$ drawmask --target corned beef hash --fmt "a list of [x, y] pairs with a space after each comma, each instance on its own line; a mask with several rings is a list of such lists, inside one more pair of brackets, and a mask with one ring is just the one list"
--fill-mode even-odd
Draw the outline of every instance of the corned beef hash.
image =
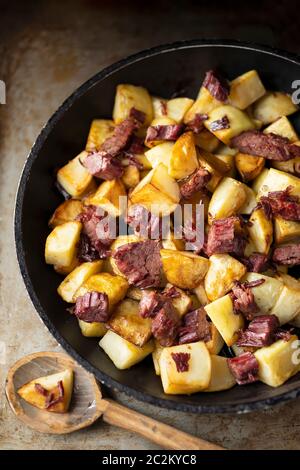
[[112, 119], [96, 119], [92, 121], [85, 149], [57, 172], [57, 187], [65, 198], [50, 219], [51, 232], [46, 240], [45, 259], [58, 272], [65, 276], [58, 288], [58, 294], [71, 305], [68, 309], [77, 319], [83, 336], [101, 338], [99, 345], [119, 369], [130, 368], [152, 353], [156, 375], [160, 376], [165, 394], [186, 394], [219, 391], [258, 381], [273, 387], [279, 386], [300, 370], [299, 342], [294, 329], [300, 325], [300, 281], [296, 279], [294, 267], [300, 263], [300, 140], [288, 116], [299, 111], [290, 96], [280, 91], [266, 91], [257, 71], [251, 70], [230, 81], [211, 69], [206, 74], [196, 99], [177, 97], [169, 99], [153, 96], [143, 87], [126, 84], [117, 85]]

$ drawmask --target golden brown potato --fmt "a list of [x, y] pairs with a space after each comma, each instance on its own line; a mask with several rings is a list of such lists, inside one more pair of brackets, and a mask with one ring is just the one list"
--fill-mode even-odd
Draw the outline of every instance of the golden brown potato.
[[199, 134], [195, 134], [194, 136], [196, 145], [201, 148], [209, 152], [214, 152], [217, 148], [219, 145], [220, 141], [210, 132], [206, 129], [204, 128]]
[[100, 341], [99, 345], [105, 352], [109, 357], [117, 368], [121, 370], [129, 368], [141, 361], [148, 355], [152, 353], [154, 349], [154, 342], [151, 340], [142, 347], [139, 347], [128, 341], [111, 330], [109, 330], [103, 337]]
[[160, 376], [160, 367], [159, 362], [161, 354], [164, 348], [164, 347], [161, 346], [157, 340], [154, 340], [155, 348], [152, 354], [152, 357], [155, 371], [156, 375]]
[[254, 180], [262, 171], [264, 167], [265, 163], [265, 159], [262, 157], [256, 157], [251, 155], [245, 154], [239, 152], [235, 156], [235, 164], [238, 171], [241, 177], [244, 182], [248, 182]]
[[283, 287], [277, 300], [270, 313], [277, 316], [279, 320], [281, 325], [288, 323], [294, 319], [300, 312], [300, 282], [287, 274], [281, 273], [276, 276], [276, 278], [283, 283]]
[[233, 155], [227, 154], [214, 154], [215, 159], [217, 159], [221, 161], [227, 166], [229, 170], [227, 171], [226, 176], [228, 176], [232, 178], [236, 178], [236, 172], [235, 159]]
[[107, 324], [109, 328], [119, 335], [137, 346], [142, 347], [147, 343], [151, 336], [151, 319], [147, 318], [142, 318], [139, 314], [139, 302], [131, 299], [125, 299], [116, 306], [112, 317]]
[[209, 191], [213, 192], [223, 177], [229, 173], [230, 167], [225, 163], [221, 160], [217, 158], [212, 154], [202, 149], [198, 149], [198, 153], [199, 167], [203, 168], [209, 172], [211, 176], [211, 178], [206, 186]]
[[292, 335], [289, 341], [279, 340], [274, 343], [270, 346], [261, 348], [254, 353], [259, 365], [259, 380], [268, 385], [273, 387], [277, 387], [281, 385], [300, 370], [300, 365], [298, 360], [299, 354], [299, 349], [298, 338], [296, 335]]
[[184, 123], [188, 123], [194, 119], [196, 114], [206, 114], [213, 110], [213, 109], [222, 105], [222, 103], [214, 98], [205, 87], [201, 87], [196, 100], [186, 113], [184, 117]]
[[264, 95], [266, 91], [256, 70], [251, 70], [239, 76], [230, 83], [230, 89], [229, 100], [230, 104], [242, 110], [243, 110], [249, 106]]
[[[208, 387], [211, 377], [211, 360], [210, 355], [205, 345], [205, 343], [200, 341], [200, 342], [175, 346], [164, 348], [161, 353], [159, 361], [160, 372], [164, 391], [167, 394], [189, 394], [198, 392]], [[188, 370], [183, 372], [178, 371], [174, 356], [179, 353], [188, 354]]]
[[45, 250], [45, 260], [47, 264], [51, 264], [63, 267], [71, 266], [76, 256], [78, 243], [81, 231], [82, 225], [79, 221], [72, 221], [56, 226], [48, 236], [46, 241]]
[[268, 168], [264, 168], [260, 174], [253, 180], [252, 185], [252, 189], [256, 195], [259, 193], [264, 184], [264, 180], [267, 178], [269, 171], [269, 169]]
[[123, 277], [115, 275], [115, 276], [108, 273], [100, 273], [89, 277], [87, 281], [76, 291], [74, 298], [76, 300], [80, 296], [84, 295], [87, 292], [91, 292], [95, 291], [107, 294], [109, 302], [109, 310], [113, 310], [114, 306], [123, 299], [126, 295], [129, 286], [127, 281]]
[[49, 227], [53, 228], [66, 222], [74, 221], [77, 217], [82, 211], [82, 203], [80, 200], [72, 199], [68, 199], [59, 205], [53, 214], [49, 222]]
[[214, 324], [211, 321], [210, 326], [211, 334], [211, 338], [207, 343], [206, 341], [206, 346], [210, 354], [217, 354], [220, 352], [224, 345], [224, 341], [222, 337]]
[[201, 305], [204, 306], [208, 304], [209, 302], [204, 286], [204, 282], [201, 282], [193, 291], [197, 297]]
[[102, 268], [103, 264], [103, 260], [98, 260], [91, 262], [86, 262], [81, 264], [72, 271], [62, 282], [57, 289], [58, 293], [65, 301], [70, 303], [75, 302], [74, 297], [75, 293], [87, 279], [91, 276], [100, 272]]
[[251, 216], [249, 220], [251, 225], [248, 226], [248, 232], [251, 239], [256, 248], [256, 251], [259, 253], [268, 254], [273, 240], [273, 227], [272, 220], [267, 217], [263, 208], [258, 208], [253, 211]]
[[113, 179], [115, 180], [105, 181], [100, 185], [95, 193], [85, 199], [84, 202], [85, 205], [92, 205], [100, 207], [110, 215], [114, 217], [120, 216], [122, 212], [126, 207], [126, 202], [124, 203], [125, 207], [122, 207], [121, 200], [120, 198], [122, 197], [126, 198], [126, 191], [124, 185], [121, 180], [117, 179]]
[[85, 167], [81, 163], [86, 157], [88, 153], [84, 151], [79, 154], [79, 155], [69, 162], [64, 166], [58, 170], [57, 175], [57, 180], [61, 187], [69, 194], [73, 197], [82, 197], [93, 189], [95, 183], [92, 176]]
[[211, 378], [209, 386], [203, 392], [215, 392], [220, 391], [227, 390], [231, 388], [236, 385], [236, 381], [231, 372], [228, 365], [227, 358], [213, 354], [211, 357]]
[[164, 143], [160, 143], [149, 150], [148, 149], [145, 153], [145, 157], [147, 158], [148, 162], [150, 162], [151, 168], [155, 168], [156, 167], [160, 164], [164, 164], [169, 170], [172, 152], [173, 146], [174, 148], [174, 143], [172, 142], [162, 142]]
[[[238, 135], [244, 131], [250, 130], [255, 127], [253, 122], [246, 113], [232, 106], [228, 105], [223, 105], [216, 108], [209, 112], [209, 118], [206, 120], [204, 122], [205, 127], [211, 132], [220, 140], [226, 145], [230, 145], [232, 138]], [[213, 123], [220, 120], [226, 116], [229, 121], [229, 127], [224, 129], [218, 130], [213, 130]]]
[[112, 120], [102, 119], [94, 119], [91, 124], [90, 130], [89, 132], [85, 150], [88, 152], [94, 152], [100, 149], [101, 146], [106, 139], [111, 136], [114, 130], [114, 123]]
[[180, 97], [178, 98], [174, 98], [167, 101], [167, 116], [175, 120], [178, 124], [182, 122], [185, 115], [194, 103], [194, 100], [184, 97]]
[[267, 92], [264, 96], [257, 101], [253, 106], [253, 117], [261, 121], [264, 126], [275, 121], [280, 117], [290, 115], [298, 110], [297, 106], [293, 103], [291, 97], [285, 93], [279, 92]]
[[172, 303], [175, 308], [181, 317], [187, 313], [192, 307], [192, 300], [191, 296], [181, 289], [169, 283], [168, 283], [162, 293], [173, 287], [178, 295], [176, 297], [172, 298]]
[[149, 172], [147, 176], [141, 180], [139, 184], [135, 187], [130, 196], [131, 204], [141, 204], [153, 213], [157, 215], [163, 215], [163, 216], [171, 214], [175, 209], [180, 199], [180, 193], [178, 184], [168, 173], [167, 167], [160, 163], [159, 165]]
[[186, 251], [182, 252], [173, 250], [163, 249], [160, 251], [164, 272], [169, 283], [174, 284], [174, 285], [183, 289], [193, 289], [197, 287], [203, 279], [209, 267], [209, 261], [205, 258]]
[[219, 184], [214, 192], [210, 201], [208, 210], [209, 214], [209, 223], [214, 219], [218, 219], [222, 218], [229, 217], [238, 213], [241, 207], [243, 206], [247, 199], [247, 195], [243, 183], [229, 177], [224, 177], [220, 184]]
[[186, 177], [193, 173], [199, 166], [197, 158], [197, 153], [195, 145], [194, 137], [192, 132], [186, 132], [179, 137], [172, 148], [169, 166], [169, 172], [170, 176], [176, 179], [181, 179]]
[[214, 254], [209, 258], [210, 264], [204, 282], [204, 288], [209, 300], [213, 301], [223, 296], [233, 288], [234, 282], [239, 280], [246, 274], [246, 267], [233, 257], [227, 254]]
[[157, 118], [159, 117], [166, 116], [167, 114], [167, 101], [169, 100], [159, 97], [155, 96], [151, 96], [152, 105], [153, 109], [153, 118]]
[[122, 177], [122, 181], [124, 185], [127, 189], [133, 188], [139, 183], [140, 179], [140, 173], [137, 167], [133, 165], [128, 165], [124, 170], [123, 176]]
[[291, 195], [300, 197], [300, 178], [290, 174], [271, 168], [263, 179], [260, 187], [258, 191], [258, 198], [268, 194], [268, 192], [285, 190], [289, 185], [291, 188]]
[[264, 129], [264, 133], [273, 133], [282, 137], [287, 138], [293, 143], [299, 140], [299, 138], [293, 126], [289, 120], [286, 116], [282, 116], [274, 122]]
[[252, 189], [248, 186], [245, 183], [244, 187], [247, 197], [245, 202], [243, 206], [239, 209], [239, 213], [245, 215], [250, 215], [254, 209], [257, 205], [256, 195]]
[[244, 322], [242, 316], [234, 312], [232, 300], [229, 294], [216, 300], [209, 304], [204, 307], [208, 315], [228, 346], [230, 346], [236, 342], [238, 335], [239, 329], [243, 327]]
[[251, 290], [254, 296], [254, 299], [259, 309], [258, 315], [269, 314], [272, 310], [276, 303], [278, 299], [283, 287], [283, 283], [277, 279], [269, 276], [263, 275], [259, 273], [254, 273], [250, 272], [245, 275], [243, 281], [249, 282], [256, 281], [261, 279], [265, 282], [257, 286], [252, 288]]
[[95, 322], [91, 322], [91, 323], [80, 320], [78, 320], [79, 326], [81, 330], [82, 335], [86, 337], [102, 337], [106, 334], [107, 330], [106, 324], [105, 323]]
[[276, 244], [281, 244], [286, 243], [297, 240], [300, 236], [300, 222], [286, 220], [278, 216], [274, 217], [274, 236]]
[[116, 89], [115, 101], [114, 105], [113, 114], [113, 118], [116, 124], [121, 122], [128, 117], [132, 108], [134, 108], [145, 113], [146, 117], [144, 125], [149, 126], [153, 118], [153, 109], [151, 97], [148, 92], [145, 88], [128, 84], [119, 84]]
[[54, 270], [59, 274], [65, 276], [69, 274], [78, 266], [79, 266], [80, 262], [76, 256], [72, 259], [72, 260], [70, 264], [65, 266], [57, 265], [53, 265]]

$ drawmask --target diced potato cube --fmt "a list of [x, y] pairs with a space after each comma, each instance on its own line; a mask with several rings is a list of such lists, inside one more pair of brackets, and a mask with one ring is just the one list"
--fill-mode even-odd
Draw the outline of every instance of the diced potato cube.
[[124, 170], [124, 172], [122, 177], [122, 181], [126, 188], [128, 189], [133, 188], [139, 183], [140, 179], [140, 173], [137, 167], [133, 165], [128, 165]]
[[[47, 376], [37, 378], [24, 385], [18, 389], [18, 394], [28, 403], [40, 409], [46, 409], [50, 412], [64, 413], [68, 411], [69, 405], [71, 400], [73, 389], [73, 369], [66, 369], [66, 370]], [[47, 396], [39, 392], [36, 388], [36, 384], [38, 384], [50, 393], [53, 393], [53, 399], [58, 398], [59, 394], [58, 383], [62, 382], [64, 393], [62, 399], [47, 409]]]
[[115, 276], [108, 273], [100, 273], [92, 276], [78, 289], [75, 295], [75, 300], [80, 296], [84, 295], [87, 292], [93, 292], [93, 291], [105, 293], [107, 294], [109, 302], [109, 309], [112, 310], [116, 304], [122, 300], [125, 296], [127, 292], [128, 287], [128, 283], [123, 277], [119, 276]]
[[252, 213], [257, 204], [256, 198], [256, 194], [254, 192], [250, 187], [245, 184], [244, 187], [247, 197], [247, 198], [243, 206], [239, 209], [240, 214], [247, 215], [253, 214]]
[[256, 157], [251, 155], [245, 154], [239, 152], [235, 156], [235, 164], [238, 171], [241, 177], [244, 182], [248, 182], [254, 180], [262, 171], [264, 167], [265, 163], [265, 159], [262, 157]]
[[91, 322], [91, 323], [80, 320], [79, 321], [79, 325], [83, 336], [88, 337], [102, 337], [106, 334], [107, 330], [106, 324], [105, 323], [95, 322]]
[[232, 300], [229, 294], [216, 300], [209, 304], [204, 307], [207, 313], [211, 320], [214, 324], [223, 338], [228, 347], [236, 342], [238, 334], [238, 330], [243, 327], [243, 319], [241, 315], [234, 313]]
[[176, 291], [177, 295], [176, 297], [172, 298], [172, 303], [175, 308], [181, 317], [184, 315], [191, 309], [192, 305], [192, 299], [190, 295], [189, 295], [181, 289], [172, 285], [172, 284], [168, 283], [165, 288], [166, 291], [170, 288], [174, 287]]
[[[92, 205], [100, 207], [110, 215], [114, 217], [120, 216], [122, 212], [126, 207], [126, 191], [122, 181], [118, 179], [113, 179], [115, 180], [105, 181], [100, 185], [95, 193], [84, 200], [85, 205]], [[125, 202], [122, 208], [122, 196]]]
[[159, 117], [166, 116], [167, 112], [167, 101], [169, 100], [160, 97], [152, 96], [151, 96], [153, 111], [153, 118], [157, 118]]
[[248, 239], [245, 247], [245, 251], [244, 253], [245, 257], [249, 257], [254, 253], [256, 252], [256, 247], [251, 239]]
[[72, 222], [67, 222], [61, 225], [56, 226], [48, 236], [46, 241], [45, 250], [45, 259], [47, 264], [51, 264], [61, 266], [61, 267], [70, 266], [76, 256], [77, 245], [79, 240], [82, 224], [76, 220]]
[[171, 231], [170, 231], [166, 238], [162, 240], [162, 247], [168, 249], [183, 251], [185, 250], [185, 244], [184, 240], [179, 238], [175, 238], [174, 233]]
[[57, 180], [60, 185], [65, 191], [73, 197], [80, 197], [87, 193], [92, 187], [93, 183], [93, 177], [83, 165], [81, 162], [84, 160], [88, 153], [84, 151], [79, 154], [79, 155], [69, 162], [64, 166], [58, 170], [57, 175]]
[[101, 119], [94, 119], [91, 124], [90, 130], [89, 132], [85, 150], [88, 152], [94, 152], [99, 150], [104, 141], [112, 135], [115, 126], [113, 120]]
[[151, 336], [151, 319], [147, 318], [142, 318], [139, 314], [139, 302], [131, 299], [125, 299], [117, 305], [111, 318], [108, 323], [108, 327], [116, 333], [137, 346], [142, 347], [147, 343]]
[[128, 341], [114, 332], [110, 330], [102, 338], [99, 343], [100, 347], [102, 348], [112, 361], [117, 368], [121, 370], [129, 368], [141, 361], [148, 355], [152, 353], [154, 349], [154, 344], [152, 340], [147, 343], [142, 347], [139, 347]]
[[164, 348], [165, 347], [161, 346], [157, 340], [154, 340], [155, 348], [153, 352], [152, 353], [152, 357], [155, 371], [156, 375], [160, 376], [160, 367], [159, 362], [161, 354]]
[[300, 312], [300, 282], [291, 276], [282, 273], [276, 277], [278, 280], [283, 282], [284, 286], [273, 308], [272, 307], [271, 313], [277, 316], [279, 320], [281, 325], [289, 322], [293, 320]]
[[206, 293], [210, 301], [213, 301], [223, 296], [233, 288], [234, 282], [239, 280], [246, 274], [246, 267], [233, 257], [227, 254], [215, 254], [210, 257], [210, 263], [208, 271], [205, 278], [204, 285]]
[[228, 177], [224, 177], [220, 184], [217, 187], [213, 194], [209, 204], [209, 222], [213, 219], [217, 219], [229, 217], [238, 213], [241, 208], [247, 200], [247, 196], [244, 185], [240, 182], [232, 178]]
[[300, 236], [300, 222], [286, 220], [278, 216], [274, 216], [274, 228], [275, 240], [276, 244], [286, 243], [297, 240]]
[[214, 152], [217, 148], [219, 145], [220, 141], [210, 132], [205, 128], [198, 134], [194, 135], [196, 145], [201, 148], [209, 152]]
[[253, 105], [253, 117], [258, 120], [262, 121], [263, 125], [266, 125], [275, 121], [282, 116], [286, 116], [292, 114], [298, 110], [297, 106], [293, 103], [291, 97], [285, 93], [279, 92], [268, 92]]
[[221, 144], [219, 140], [219, 145], [217, 150], [217, 154], [220, 155], [229, 155], [234, 157], [238, 152], [238, 150], [234, 148], [228, 146], [222, 143]]
[[259, 309], [258, 315], [269, 314], [275, 305], [278, 299], [283, 287], [283, 283], [275, 278], [256, 273], [248, 272], [245, 277], [244, 281], [250, 282], [262, 279], [265, 281], [261, 285], [251, 288], [251, 290], [254, 296], [254, 299]]
[[263, 180], [262, 185], [258, 192], [258, 198], [264, 195], [267, 195], [268, 192], [285, 190], [289, 186], [291, 186], [291, 193], [292, 195], [300, 197], [300, 178], [284, 172], [271, 168], [266, 176]]
[[199, 93], [195, 102], [187, 112], [184, 117], [184, 123], [188, 123], [190, 121], [194, 119], [196, 114], [206, 114], [218, 107], [222, 105], [223, 103], [215, 99], [203, 85], [200, 89]]
[[145, 152], [145, 155], [147, 159], [150, 163], [153, 169], [154, 168], [158, 166], [158, 165], [162, 163], [163, 164], [169, 169], [172, 152], [173, 146], [174, 148], [174, 143], [172, 142], [163, 142], [150, 149]]
[[272, 133], [288, 139], [293, 143], [299, 140], [299, 138], [293, 126], [289, 120], [286, 116], [282, 116], [274, 122], [264, 129], [264, 133]]
[[[164, 348], [160, 356], [159, 363], [163, 389], [166, 394], [189, 394], [201, 391], [208, 387], [211, 377], [211, 360], [210, 355], [206, 347], [204, 342], [193, 343]], [[188, 370], [183, 372], [178, 370], [173, 355], [182, 354], [188, 354], [187, 360]]]
[[235, 160], [234, 156], [229, 154], [225, 155], [221, 154], [214, 154], [215, 159], [216, 159], [223, 162], [228, 168], [228, 172], [227, 170], [226, 175], [227, 176], [234, 178], [236, 177], [236, 169]]
[[270, 169], [264, 168], [260, 174], [253, 180], [252, 186], [252, 190], [253, 190], [255, 194], [258, 194], [263, 186], [264, 184], [264, 182], [268, 175]]
[[154, 214], [163, 216], [171, 214], [175, 209], [180, 199], [180, 193], [178, 184], [168, 173], [167, 167], [160, 163], [159, 165], [149, 172], [147, 176], [141, 180], [139, 184], [135, 188], [130, 195], [131, 203], [136, 204], [140, 204], [144, 206]]
[[68, 199], [58, 206], [54, 213], [49, 221], [49, 227], [53, 228], [64, 223], [76, 220], [77, 216], [82, 212], [82, 203], [80, 200], [72, 199]]
[[87, 279], [91, 276], [100, 272], [102, 268], [103, 263], [102, 259], [97, 261], [83, 263], [74, 269], [62, 282], [59, 286], [57, 290], [59, 295], [67, 302], [71, 303], [75, 301], [74, 296], [76, 292]]
[[142, 173], [152, 169], [152, 165], [150, 161], [148, 159], [144, 153], [143, 154], [139, 154], [135, 155], [135, 157], [138, 161], [143, 167], [143, 170], [141, 170], [141, 176], [142, 174]]
[[198, 153], [199, 165], [210, 173], [211, 177], [206, 186], [209, 191], [213, 192], [216, 188], [219, 183], [224, 176], [229, 173], [230, 167], [225, 163], [221, 160], [217, 158], [212, 154], [202, 149], [200, 149]]
[[208, 300], [207, 294], [204, 287], [204, 282], [201, 282], [193, 291], [197, 297], [201, 305], [204, 306], [208, 304], [209, 302], [209, 298]]
[[211, 355], [211, 378], [209, 386], [203, 392], [215, 392], [220, 391], [227, 390], [233, 387], [236, 383], [235, 379], [230, 371], [226, 357], [215, 355]]
[[224, 345], [224, 341], [218, 330], [214, 324], [210, 322], [211, 338], [207, 343], [206, 341], [206, 346], [210, 354], [219, 354]]
[[52, 266], [57, 273], [65, 276], [71, 273], [80, 263], [80, 262], [76, 256], [72, 259], [72, 260], [70, 264], [65, 266], [57, 265]]
[[277, 387], [281, 385], [300, 370], [299, 359], [298, 361], [299, 353], [298, 337], [294, 334], [289, 341], [280, 340], [267, 347], [260, 348], [254, 353], [259, 365], [259, 379], [266, 384], [273, 387]]
[[194, 139], [192, 132], [186, 132], [179, 137], [176, 142], [172, 148], [170, 160], [169, 165], [169, 175], [176, 179], [182, 179], [188, 176], [194, 172], [199, 166], [197, 158], [197, 154]]
[[160, 250], [163, 267], [163, 270], [169, 283], [174, 285], [183, 289], [193, 289], [198, 286], [206, 274], [209, 267], [209, 261], [205, 258], [186, 251], [179, 251], [164, 249]]
[[132, 108], [144, 112], [146, 116], [145, 122], [145, 126], [150, 125], [153, 118], [153, 109], [151, 97], [146, 89], [142, 87], [128, 84], [118, 84], [116, 91], [115, 100], [113, 112], [113, 119], [117, 124], [121, 122], [129, 116]]
[[[138, 287], [132, 286], [130, 286], [127, 292], [126, 297], [131, 298], [129, 299], [140, 301], [143, 295], [143, 293], [145, 290]], [[147, 289], [146, 290], [147, 292]]]
[[251, 216], [249, 220], [248, 232], [251, 239], [253, 243], [256, 247], [256, 251], [259, 253], [268, 254], [271, 245], [273, 240], [273, 227], [272, 220], [268, 218], [263, 208], [258, 208], [253, 211]]
[[171, 99], [167, 101], [167, 115], [178, 123], [182, 122], [185, 115], [194, 103], [194, 100], [184, 97], [181, 97], [177, 98]]
[[243, 110], [249, 106], [264, 95], [266, 91], [256, 70], [251, 70], [239, 76], [230, 83], [230, 89], [229, 102], [234, 106]]
[[[226, 145], [230, 145], [232, 138], [236, 136], [245, 131], [253, 129], [255, 127], [253, 122], [248, 115], [244, 112], [232, 106], [228, 105], [223, 105], [217, 108], [216, 108], [209, 112], [209, 118], [206, 120], [204, 122], [205, 127], [211, 132], [220, 140]], [[213, 123], [225, 117], [226, 115], [229, 121], [229, 127], [224, 129], [217, 130], [213, 130], [212, 122]]]

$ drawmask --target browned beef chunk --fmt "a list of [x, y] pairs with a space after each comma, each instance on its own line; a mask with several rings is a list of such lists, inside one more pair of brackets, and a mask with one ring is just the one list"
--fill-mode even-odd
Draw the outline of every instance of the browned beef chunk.
[[141, 299], [139, 305], [139, 314], [144, 318], [154, 318], [159, 311], [163, 306], [167, 300], [165, 296], [157, 292], [153, 291], [144, 291]]
[[121, 177], [124, 171], [121, 161], [117, 158], [109, 154], [104, 151], [100, 150], [101, 151], [91, 153], [84, 159], [83, 165], [88, 169], [89, 173], [96, 177], [106, 180], [112, 180]]
[[183, 319], [183, 323], [179, 330], [179, 344], [192, 343], [192, 342], [203, 341], [208, 342], [211, 338], [211, 329], [210, 324], [207, 319], [205, 309], [201, 307], [202, 308], [197, 309], [186, 314]]
[[88, 261], [88, 258], [94, 258], [95, 254], [95, 250], [97, 250], [100, 258], [106, 258], [110, 253], [109, 248], [115, 236], [112, 230], [113, 226], [113, 221], [108, 218], [106, 213], [100, 210], [95, 206], [86, 206], [84, 210], [77, 219], [82, 222], [83, 226], [81, 240], [79, 246], [79, 255], [81, 259]]
[[209, 70], [206, 74], [202, 86], [206, 88], [214, 98], [218, 100], [223, 102], [227, 101], [229, 93], [230, 87], [229, 89], [229, 84], [226, 79], [220, 75], [217, 71], [213, 70]]
[[180, 318], [171, 301], [167, 301], [158, 312], [152, 321], [152, 332], [153, 336], [157, 339], [161, 346], [168, 347], [173, 345], [177, 337], [180, 324]]
[[269, 205], [271, 211], [274, 216], [279, 216], [286, 220], [300, 221], [300, 202], [299, 198], [290, 194], [292, 188], [288, 187], [286, 190], [282, 191], [269, 192], [267, 196], [263, 196], [260, 201], [262, 204]]
[[177, 353], [171, 353], [171, 356], [174, 361], [176, 365], [177, 372], [182, 373], [180, 372], [185, 372], [189, 370], [189, 363], [190, 355], [189, 353], [179, 352]]
[[211, 174], [206, 170], [202, 168], [199, 168], [190, 176], [188, 178], [182, 185], [180, 189], [181, 194], [182, 198], [187, 199], [191, 198], [194, 194], [195, 193], [206, 187], [206, 184], [210, 181], [211, 177]]
[[228, 118], [227, 115], [226, 115], [219, 119], [210, 123], [209, 127], [212, 132], [216, 131], [230, 128], [230, 123]]
[[156, 215], [147, 210], [146, 208], [141, 205], [136, 204], [128, 207], [127, 221], [128, 225], [132, 228], [135, 234], [143, 238], [160, 239], [162, 238], [162, 222], [160, 218]]
[[127, 279], [130, 284], [143, 288], [154, 287], [158, 287], [160, 283], [161, 275], [160, 276], [161, 269], [160, 250], [158, 242], [153, 240], [144, 241], [126, 244], [120, 247], [112, 254], [118, 268]]
[[[82, 233], [80, 237], [80, 239], [78, 247], [78, 255], [77, 253], [78, 259], [82, 262], [91, 262], [100, 258], [99, 250], [95, 248], [92, 243], [89, 237], [84, 233]], [[106, 250], [105, 251], [105, 255], [107, 255]], [[103, 254], [103, 251], [101, 251], [101, 254]]]
[[272, 133], [266, 134], [257, 130], [250, 130], [241, 133], [241, 134], [233, 138], [231, 142], [232, 146], [236, 147], [240, 152], [255, 156], [259, 156], [276, 161], [284, 161], [289, 160], [300, 155], [300, 147], [294, 144], [290, 143], [289, 139], [280, 136]]
[[144, 124], [146, 118], [146, 114], [144, 112], [137, 109], [133, 107], [132, 107], [130, 111], [129, 117], [135, 120], [138, 124], [137, 124], [138, 126]]
[[140, 122], [135, 119], [136, 118], [129, 117], [116, 126], [112, 135], [105, 140], [101, 146], [100, 150], [108, 154], [113, 157], [117, 156], [122, 151], [127, 147], [130, 142], [131, 138], [133, 135], [134, 131], [140, 127]]
[[206, 251], [209, 257], [210, 256], [215, 253], [230, 253], [239, 257], [243, 256], [247, 240], [244, 232], [242, 220], [236, 216], [214, 220], [209, 231], [208, 236]]
[[263, 283], [264, 279], [259, 280], [247, 283], [248, 282], [242, 283], [236, 282], [232, 290], [231, 295], [232, 300], [235, 313], [241, 314], [248, 320], [252, 320], [255, 313], [259, 313], [259, 309], [255, 301], [253, 293], [250, 289]]
[[243, 347], [256, 347], [258, 348], [271, 345], [275, 340], [275, 333], [278, 329], [280, 324], [278, 319], [276, 315], [261, 315], [253, 319], [249, 324], [246, 330], [240, 332], [239, 338], [236, 345]]
[[159, 141], [176, 141], [180, 135], [182, 131], [182, 125], [178, 124], [173, 124], [175, 125], [161, 125], [149, 126], [147, 130], [146, 138], [146, 142]]
[[94, 322], [107, 322], [110, 316], [109, 307], [109, 302], [107, 294], [98, 292], [88, 292], [81, 296], [77, 298], [75, 306], [74, 313], [79, 319], [89, 323]]
[[253, 253], [246, 259], [242, 259], [241, 261], [247, 266], [247, 270], [251, 272], [255, 272], [260, 273], [266, 271], [269, 267], [270, 264], [268, 256], [261, 253]]
[[295, 244], [291, 244], [280, 246], [274, 249], [272, 260], [276, 263], [279, 264], [292, 266], [299, 265], [300, 263], [300, 243], [293, 243]]
[[204, 128], [204, 126], [203, 122], [208, 119], [208, 115], [206, 114], [196, 113], [193, 119], [186, 124], [185, 130], [187, 131], [191, 131], [195, 134], [199, 134]]
[[238, 384], [241, 385], [248, 384], [257, 381], [258, 379], [259, 364], [254, 354], [250, 352], [247, 352], [237, 357], [227, 359], [229, 367]]
[[275, 341], [279, 340], [281, 339], [285, 341], [289, 341], [291, 338], [292, 333], [293, 329], [287, 330], [288, 329], [278, 328], [278, 330], [274, 333], [274, 337]]
[[176, 298], [180, 297], [180, 293], [179, 292], [176, 288], [175, 286], [171, 286], [167, 288], [166, 287], [163, 291], [163, 295], [166, 297], [171, 298]]

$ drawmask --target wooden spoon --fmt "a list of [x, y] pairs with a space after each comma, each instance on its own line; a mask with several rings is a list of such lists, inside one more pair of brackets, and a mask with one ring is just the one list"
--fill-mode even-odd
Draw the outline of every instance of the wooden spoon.
[[[29, 355], [19, 360], [10, 368], [6, 381], [6, 395], [9, 403], [16, 416], [31, 428], [41, 432], [55, 434], [63, 434], [72, 432], [89, 426], [101, 416], [105, 422], [139, 434], [165, 449], [180, 450], [226, 450], [221, 447], [190, 435], [125, 407], [112, 400], [102, 397], [101, 390], [93, 375], [89, 373], [68, 356], [62, 353], [48, 352], [42, 352]], [[74, 383], [73, 394], [70, 408], [68, 412], [63, 414], [51, 413], [34, 407], [26, 402], [17, 394], [17, 390], [26, 383], [36, 378], [61, 371], [69, 367], [74, 370]]]

